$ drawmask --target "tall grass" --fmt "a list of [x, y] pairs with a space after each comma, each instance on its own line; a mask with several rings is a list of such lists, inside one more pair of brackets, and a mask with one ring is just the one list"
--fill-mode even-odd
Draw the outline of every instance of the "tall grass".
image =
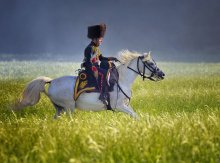
[[148, 81], [144, 82], [139, 78], [134, 82], [131, 104], [134, 109], [140, 116], [140, 121], [137, 121], [122, 113], [114, 113], [109, 111], [97, 112], [85, 112], [77, 110], [71, 115], [64, 115], [58, 120], [52, 119], [55, 111], [47, 97], [43, 95], [39, 103], [33, 107], [29, 107], [19, 112], [13, 112], [11, 109], [11, 103], [15, 98], [19, 96], [26, 83], [35, 77], [44, 75], [51, 77], [56, 77], [66, 75], [74, 75], [79, 64], [74, 65], [70, 63], [34, 62], [0, 62], [0, 162], [220, 162], [220, 68], [220, 64], [197, 64], [175, 63], [159, 63], [159, 66], [166, 72], [166, 80], [159, 82], [152, 82]]

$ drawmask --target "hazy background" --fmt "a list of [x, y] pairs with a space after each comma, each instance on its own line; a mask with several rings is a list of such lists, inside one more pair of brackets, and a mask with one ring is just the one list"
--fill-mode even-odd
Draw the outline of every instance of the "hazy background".
[[84, 49], [90, 41], [87, 38], [87, 26], [104, 22], [107, 24], [107, 32], [101, 49], [104, 56], [116, 56], [119, 50], [126, 49], [142, 52], [146, 52], [151, 51], [155, 59], [161, 61], [220, 62], [220, 0], [122, 0], [113, 0], [109, 1], [99, 0], [0, 0], [0, 60], [8, 60], [15, 59], [19, 60], [42, 59], [77, 61], [82, 61]]

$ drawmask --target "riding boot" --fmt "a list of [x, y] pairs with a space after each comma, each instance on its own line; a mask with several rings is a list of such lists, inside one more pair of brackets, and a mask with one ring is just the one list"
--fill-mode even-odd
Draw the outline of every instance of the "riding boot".
[[100, 100], [106, 105], [108, 105], [107, 96], [105, 92], [103, 90], [100, 94], [99, 99]]
[[112, 110], [113, 112], [113, 110], [110, 103], [110, 95], [108, 91], [107, 94], [107, 99], [108, 103], [107, 106], [107, 110]]
[[110, 101], [110, 95], [108, 90], [108, 86], [105, 87], [105, 92], [103, 92], [104, 96], [105, 101], [104, 99], [105, 102], [104, 103], [106, 106], [108, 111], [109, 110], [114, 111], [111, 106]]
[[101, 81], [101, 89], [99, 99], [100, 100], [106, 105], [108, 105], [107, 97], [106, 86], [107, 88], [106, 83], [106, 81], [104, 80], [105, 81]]

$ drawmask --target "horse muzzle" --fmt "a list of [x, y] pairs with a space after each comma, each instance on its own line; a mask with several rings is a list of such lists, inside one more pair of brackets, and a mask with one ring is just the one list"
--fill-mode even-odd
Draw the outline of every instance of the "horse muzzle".
[[155, 81], [159, 81], [164, 79], [165, 78], [165, 74], [160, 70], [156, 72], [153, 77], [155, 80]]

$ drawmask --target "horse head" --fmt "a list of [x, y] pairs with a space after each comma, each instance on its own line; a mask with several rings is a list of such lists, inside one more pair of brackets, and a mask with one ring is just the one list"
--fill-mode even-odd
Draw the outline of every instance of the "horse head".
[[144, 55], [138, 57], [137, 62], [137, 69], [140, 74], [143, 78], [143, 80], [146, 78], [152, 80], [152, 81], [156, 81], [163, 80], [165, 76], [165, 73], [159, 68], [158, 67], [156, 63], [152, 57], [151, 58], [151, 54], [150, 52], [148, 53], [144, 53]]
[[121, 62], [125, 65], [127, 65], [127, 68], [131, 70], [142, 77], [144, 81], [145, 77], [146, 78], [153, 81], [158, 81], [164, 79], [165, 75], [163, 71], [159, 68], [158, 68], [156, 63], [151, 56], [150, 51], [149, 53], [145, 53], [142, 55], [138, 53], [129, 51], [128, 50], [124, 50], [119, 53]]

